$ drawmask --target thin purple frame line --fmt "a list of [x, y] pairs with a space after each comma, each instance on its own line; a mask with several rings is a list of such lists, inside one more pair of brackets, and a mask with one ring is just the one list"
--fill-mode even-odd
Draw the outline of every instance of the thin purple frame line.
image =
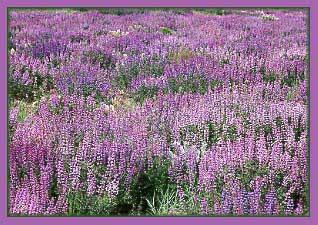
[[[317, 112], [317, 108], [314, 104], [317, 100], [317, 94], [312, 92], [314, 91], [317, 84], [317, 79], [313, 75], [317, 70], [317, 65], [314, 64], [314, 57], [317, 57], [317, 45], [313, 45], [314, 41], [313, 35], [317, 36], [317, 30], [313, 25], [314, 21], [318, 21], [317, 14], [317, 8], [311, 8], [311, 86], [311, 155], [311, 218], [291, 218], [286, 220], [285, 218], [256, 218], [256, 220], [253, 218], [229, 218], [230, 220], [226, 218], [213, 218], [213, 222], [219, 222], [239, 224], [249, 222], [258, 222], [275, 223], [287, 222], [291, 224], [298, 224], [301, 222], [304, 224], [312, 224], [316, 221], [317, 215], [313, 212], [317, 212], [317, 203], [312, 199], [317, 199], [317, 194], [313, 190], [316, 183], [313, 182], [315, 175], [312, 173], [317, 166], [313, 164], [313, 160], [317, 158], [317, 153], [313, 151], [313, 147], [318, 144], [318, 140], [313, 138], [317, 127], [317, 121], [314, 116]], [[105, 218], [39, 218], [24, 219], [5, 219], [6, 224], [13, 224], [31, 222], [35, 222], [34, 224], [41, 223], [45, 221], [51, 223], [51, 221], [55, 220], [62, 222], [81, 221], [85, 222], [101, 222], [105, 221], [110, 222], [119, 222], [135, 224], [140, 224], [140, 221], [147, 222], [154, 222], [157, 224], [161, 222], [189, 222], [189, 224], [195, 222], [212, 222], [209, 218], [155, 218], [155, 221], [151, 218], [109, 218], [110, 221]], [[317, 6], [317, 2], [304, 1], [298, 4], [294, 2], [292, 5], [287, 1], [279, 1], [279, 3], [271, 1], [258, 1], [258, 4], [253, 3], [253, 1], [244, 1], [244, 5], [235, 3], [235, 6], [292, 6]], [[2, 108], [6, 108], [5, 101], [3, 97], [6, 96], [6, 86], [2, 85], [6, 83], [6, 78], [1, 75], [1, 86], [2, 84], [1, 95], [2, 99], [1, 103]], [[53, 5], [48, 1], [43, 5], [43, 2], [37, 1], [29, 1], [28, 4], [34, 4], [27, 6], [57, 6], [58, 2], [57, 0]], [[6, 146], [6, 138], [5, 129], [2, 129], [1, 142], [2, 146]], [[114, 4], [112, 3], [107, 6], [126, 6], [128, 4], [123, 1], [115, 1], [118, 2]], [[0, 112], [3, 124], [6, 124], [6, 109]], [[1, 36], [2, 40], [1, 45], [1, 49], [5, 49], [6, 37], [6, 33]], [[207, 6], [208, 1], [197, 1], [196, 6]], [[100, 6], [98, 1], [91, 0], [91, 4], [86, 4], [86, 6]], [[1, 25], [5, 26], [6, 22], [5, 14], [1, 14]], [[148, 3], [145, 1], [135, 1], [136, 3], [141, 5], [129, 5], [132, 6], [143, 6]], [[24, 6], [26, 5], [17, 1], [10, 1], [10, 6], [17, 4]], [[2, 62], [6, 60], [6, 56], [3, 52], [1, 55]], [[77, 5], [72, 5], [75, 6], [82, 5], [84, 1], [77, 1]], [[221, 1], [215, 1], [216, 5], [212, 6], [220, 6]], [[2, 68], [2, 74], [6, 74], [5, 68]], [[3, 13], [4, 5], [0, 5]], [[3, 177], [5, 180], [6, 174], [6, 170], [5, 173]], [[221, 6], [229, 6], [226, 3]], [[161, 3], [165, 3], [167, 1], [161, 1]], [[229, 5], [234, 7], [234, 3]], [[9, 4], [4, 3], [6, 7]], [[2, 162], [5, 160], [1, 157]], [[2, 218], [6, 217], [1, 214]], [[188, 2], [183, 2], [183, 5]], [[192, 4], [186, 6], [193, 6]], [[175, 7], [178, 4], [174, 4]], [[89, 221], [84, 220], [89, 219]]]

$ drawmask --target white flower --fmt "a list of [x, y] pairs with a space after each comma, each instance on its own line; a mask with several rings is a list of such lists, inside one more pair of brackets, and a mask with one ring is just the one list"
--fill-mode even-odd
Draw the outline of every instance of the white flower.
[[275, 21], [279, 19], [276, 17], [276, 16], [263, 13], [261, 17], [262, 20], [266, 20]]

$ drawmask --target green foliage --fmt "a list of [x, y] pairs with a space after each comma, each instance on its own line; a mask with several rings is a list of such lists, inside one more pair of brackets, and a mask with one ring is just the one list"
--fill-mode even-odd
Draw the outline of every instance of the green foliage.
[[87, 199], [87, 195], [86, 191], [81, 190], [77, 191], [74, 191], [68, 194], [68, 206], [69, 206], [68, 210], [68, 214], [69, 216], [82, 215], [86, 215], [88, 211]]
[[217, 143], [221, 137], [220, 131], [219, 130], [216, 124], [210, 121], [207, 123], [208, 127], [208, 146], [211, 147], [213, 143], [214, 144]]
[[175, 31], [170, 28], [166, 27], [162, 27], [161, 30], [162, 33], [166, 35], [172, 35]]
[[231, 11], [223, 8], [196, 8], [195, 11], [202, 12], [208, 15], [212, 15], [223, 16], [231, 14]]
[[168, 81], [168, 89], [171, 93], [175, 94], [178, 93], [179, 87], [179, 86], [176, 79], [174, 78], [170, 78]]
[[226, 10], [218, 8], [214, 10], [214, 13], [217, 15], [222, 16], [230, 14], [230, 12]]
[[28, 104], [22, 101], [20, 101], [18, 105], [19, 105], [19, 109], [18, 120], [19, 122], [23, 122], [29, 115], [31, 113], [32, 109]]
[[113, 213], [118, 205], [119, 204], [115, 201], [113, 201], [106, 195], [100, 197], [98, 196], [93, 196], [89, 199], [88, 206], [88, 215], [93, 216], [107, 216], [111, 215], [112, 211]]
[[[139, 72], [139, 71], [143, 71], [143, 72], [151, 75], [152, 76], [156, 77], [156, 78], [160, 77], [164, 75], [164, 71], [165, 63], [160, 62], [160, 60], [159, 56], [155, 54], [152, 58], [152, 61], [150, 62], [146, 60], [143, 61], [143, 65], [142, 68], [137, 67], [138, 69], [138, 74]], [[134, 72], [135, 71], [131, 71], [132, 75]], [[131, 68], [134, 69], [134, 67]]]
[[96, 31], [95, 34], [97, 36], [105, 35], [109, 32], [106, 30], [98, 30], [100, 31]]
[[189, 77], [185, 79], [184, 77], [180, 76], [175, 78], [170, 78], [168, 81], [168, 85], [165, 91], [165, 92], [169, 92], [174, 94], [179, 93], [183, 94], [186, 93], [198, 93], [198, 92], [203, 95], [207, 93], [208, 91], [208, 83], [207, 79], [203, 76], [199, 76], [197, 77], [193, 76], [189, 76]]
[[93, 64], [94, 65], [98, 64], [101, 69], [106, 69], [113, 68], [115, 67], [115, 63], [111, 55], [102, 52], [90, 51], [84, 54], [84, 60], [87, 61], [87, 60]]
[[97, 9], [100, 13], [104, 14], [108, 14], [120, 16], [126, 15], [130, 15], [134, 13], [139, 13], [143, 14], [145, 11], [145, 9], [141, 8], [136, 9], [132, 8], [99, 8]]
[[[71, 191], [68, 194], [68, 206], [69, 204], [68, 212], [68, 216], [81, 216], [85, 215], [94, 216], [105, 216], [113, 214], [117, 214], [119, 207], [117, 198], [112, 199], [106, 194], [101, 196], [97, 195], [93, 195], [89, 196], [87, 193], [85, 185], [83, 189]], [[84, 166], [82, 166], [81, 171], [81, 180], [83, 181], [87, 180], [87, 168]], [[99, 172], [104, 172], [106, 171], [101, 171], [97, 168], [95, 169]]]
[[164, 75], [164, 66], [162, 65], [158, 65], [160, 64], [151, 66], [151, 74], [155, 76], [156, 77], [160, 77]]
[[194, 78], [196, 77], [191, 76], [186, 80], [185, 84], [186, 83], [185, 91], [188, 92], [193, 93], [197, 93], [199, 85], [196, 79]]
[[299, 85], [299, 83], [304, 81], [304, 73], [297, 74], [295, 73], [288, 73], [288, 75], [282, 78], [281, 82], [281, 86], [285, 85], [289, 87], [294, 87], [295, 85], [295, 87]]
[[[150, 156], [153, 161], [146, 157], [142, 164], [142, 168], [136, 173], [128, 190], [121, 180], [118, 196], [112, 199], [106, 194], [101, 196], [96, 194], [88, 197], [87, 190], [88, 168], [86, 163], [81, 163], [80, 180], [83, 186], [80, 190], [71, 190], [67, 195], [69, 210], [67, 215], [90, 215], [94, 216], [123, 215], [179, 215], [195, 213], [200, 213], [200, 202], [195, 200], [193, 186], [197, 189], [198, 181], [197, 173], [194, 183], [188, 184], [186, 180], [181, 185], [185, 193], [186, 207], [178, 196], [176, 184], [169, 175], [172, 160], [165, 158], [154, 157]], [[38, 98], [56, 87], [52, 77], [47, 74], [43, 75], [23, 65], [20, 74], [29, 73], [31, 83], [27, 85], [22, 84], [11, 76], [8, 77], [9, 87], [10, 109], [17, 103], [19, 107], [18, 121], [23, 122], [35, 107], [30, 104], [35, 103]], [[199, 192], [199, 200], [202, 196], [209, 198], [209, 205], [216, 199], [220, 199], [225, 186], [224, 174], [229, 175], [234, 167], [235, 176], [248, 191], [253, 191], [250, 184], [257, 176], [269, 178], [269, 166], [261, 164], [256, 157], [246, 161], [242, 165], [238, 162], [232, 167], [224, 166], [223, 171], [216, 171], [218, 174], [213, 182], [213, 191], [209, 193]], [[133, 79], [144, 73], [157, 78], [163, 76], [166, 63], [179, 62], [194, 56], [194, 52], [185, 48], [172, 53], [163, 63], [159, 55], [155, 55], [141, 67], [136, 63], [126, 68], [122, 67], [115, 76], [113, 85], [122, 90], [129, 88]], [[206, 121], [202, 124], [193, 124], [180, 128], [181, 144], [183, 145], [187, 135], [199, 135], [203, 133], [201, 128], [208, 129], [207, 139], [203, 140], [207, 151], [214, 151], [213, 147], [222, 139], [233, 141], [239, 138], [237, 126], [228, 122], [224, 113], [224, 120], [219, 125], [214, 121]], [[210, 81], [202, 74], [187, 74], [168, 79], [168, 84], [164, 91], [166, 93], [198, 93], [204, 96], [209, 90], [213, 91], [223, 85], [223, 81], [217, 79]], [[305, 80], [305, 73], [295, 71], [282, 78], [277, 74], [267, 71], [263, 65], [258, 71], [263, 75], [263, 80], [266, 84], [280, 81], [282, 86], [295, 87]], [[90, 51], [83, 54], [83, 63], [90, 63], [98, 66], [102, 69], [114, 69], [115, 61], [112, 56], [103, 52]], [[73, 82], [69, 87], [69, 94], [73, 94], [75, 90], [86, 99], [93, 95], [99, 107], [101, 102], [105, 102], [106, 98], [93, 83], [83, 85], [79, 90]], [[284, 205], [286, 193], [289, 189], [290, 184], [282, 186], [288, 171], [277, 171], [274, 176], [272, 184], [277, 192], [279, 204]], [[139, 89], [130, 94], [134, 101], [143, 104], [146, 98], [153, 98], [159, 94], [159, 87], [142, 85]], [[269, 123], [261, 124], [255, 129], [258, 136], [265, 134], [265, 139], [273, 135], [273, 126], [277, 126], [282, 130], [284, 126], [284, 121], [280, 116]], [[48, 196], [56, 200], [61, 193], [57, 176], [56, 168], [54, 168], [51, 185], [48, 190]], [[301, 125], [301, 116], [297, 122], [288, 117], [288, 125], [293, 127], [295, 141], [298, 142], [306, 128]], [[174, 139], [170, 125], [160, 129], [160, 138], [165, 138], [170, 152], [176, 153], [171, 145]], [[125, 15], [138, 12], [134, 9], [105, 9], [96, 9], [104, 14]], [[94, 165], [94, 173], [96, 177], [96, 182], [100, 183], [102, 175], [106, 173], [108, 168], [104, 165]], [[238, 107], [230, 105], [230, 110], [235, 109], [238, 117], [244, 121], [244, 127], [248, 128], [252, 124]], [[75, 152], [84, 140], [84, 133], [73, 133]], [[107, 131], [99, 135], [101, 142], [107, 140], [112, 142], [115, 138], [115, 134]], [[229, 11], [222, 9], [207, 9], [205, 13], [216, 15], [228, 15]], [[59, 69], [62, 63], [60, 59], [53, 59], [46, 65], [49, 70], [54, 68]], [[20, 180], [27, 176], [28, 172], [24, 166], [17, 169], [17, 175]], [[304, 196], [296, 191], [290, 194], [296, 204]], [[79, 43], [87, 39], [82, 36], [71, 36], [71, 43]], [[172, 29], [164, 26], [160, 31], [165, 35], [171, 35], [176, 32]], [[295, 147], [284, 147], [287, 152], [293, 157], [295, 153]], [[220, 65], [223, 69], [226, 64], [230, 64], [230, 60], [226, 58], [220, 60]], [[292, 101], [294, 97], [293, 92], [289, 90], [286, 97], [286, 101]], [[263, 203], [269, 187], [265, 186], [261, 191]], [[9, 33], [9, 40], [15, 35], [13, 30], [21, 30], [22, 27], [12, 27], [13, 31]], [[68, 161], [64, 166], [67, 173], [72, 172]], [[187, 173], [186, 163], [182, 163], [181, 173]], [[250, 73], [254, 74], [258, 72], [256, 66], [250, 68]], [[78, 8], [74, 10], [84, 12], [92, 9], [88, 8]], [[107, 30], [100, 30], [94, 34], [98, 35], [106, 34]], [[130, 55], [139, 54], [138, 49], [130, 52]], [[67, 107], [72, 111], [75, 106], [70, 103]], [[42, 37], [44, 39], [49, 39], [53, 36], [49, 34]], [[37, 167], [35, 171], [38, 180], [40, 171]], [[283, 32], [282, 36], [288, 36], [291, 32]], [[15, 46], [9, 41], [9, 50]], [[263, 20], [273, 21], [271, 17], [267, 17]], [[234, 84], [234, 80], [230, 80], [231, 88]], [[206, 149], [200, 151], [200, 158]], [[266, 94], [265, 88], [262, 93], [264, 98]], [[155, 126], [151, 124], [149, 131]], [[307, 189], [306, 184], [300, 184]], [[60, 102], [62, 109], [64, 103]], [[247, 26], [246, 31], [251, 31]], [[178, 14], [184, 14], [181, 10]], [[86, 25], [83, 29], [89, 29]], [[249, 49], [255, 51], [255, 47]], [[46, 94], [47, 100], [50, 94]], [[225, 132], [224, 127], [228, 127]]]
[[[55, 87], [55, 83], [53, 78], [54, 77], [49, 75], [45, 76], [41, 74], [37, 71], [34, 71], [26, 66], [23, 66], [20, 72], [22, 74], [23, 74], [28, 71], [30, 83], [26, 85], [26, 84], [22, 83], [18, 80], [14, 78], [11, 76], [8, 77], [8, 86], [10, 87], [8, 91], [9, 98], [12, 100], [22, 100], [29, 103], [33, 102], [43, 96], [43, 94], [48, 92]], [[13, 68], [12, 72], [16, 69], [14, 68]]]
[[120, 89], [123, 90], [129, 87], [130, 86], [132, 81], [132, 77], [128, 74], [124, 72], [122, 72], [114, 78], [114, 82], [115, 86], [116, 86]]
[[270, 135], [273, 135], [272, 124], [260, 124], [260, 125], [256, 127], [256, 133], [259, 138], [263, 132], [265, 136], [265, 138]]
[[276, 117], [275, 120], [276, 126], [281, 127], [282, 127], [283, 123], [283, 121], [282, 117], [278, 116], [280, 117]]
[[237, 168], [235, 172], [235, 176], [239, 178], [247, 190], [248, 191], [253, 191], [250, 187], [250, 182], [256, 178], [258, 176], [263, 177], [268, 175], [269, 171], [269, 169], [265, 166], [261, 166], [258, 160], [256, 159], [252, 159], [254, 160], [250, 160], [246, 161], [242, 169], [239, 167]]
[[259, 72], [263, 75], [267, 74], [266, 73], [266, 67], [263, 65], [262, 65], [259, 70]]
[[198, 90], [199, 88], [199, 92], [201, 95], [205, 95], [208, 91], [208, 82], [206, 78], [202, 76], [200, 76], [199, 81], [199, 85]]
[[51, 39], [52, 38], [52, 34], [44, 34], [46, 35], [42, 36], [42, 39], [47, 40], [47, 39]]
[[85, 12], [89, 11], [90, 8], [85, 8], [87, 7], [83, 8], [85, 7], [77, 7], [79, 8], [74, 8], [72, 9], [80, 12]]
[[9, 97], [10, 98], [18, 100], [24, 100], [28, 102], [30, 102], [34, 101], [34, 86], [32, 85], [26, 85], [22, 84], [10, 76], [8, 78], [8, 84], [10, 88], [8, 91]]
[[229, 64], [230, 63], [229, 59], [225, 58], [221, 60], [220, 64], [223, 69], [224, 67], [225, 64]]
[[168, 186], [167, 189], [157, 189], [154, 193], [152, 198], [150, 199], [146, 199], [147, 202], [149, 207], [149, 214], [155, 216], [160, 216], [169, 215], [174, 214], [172, 215], [178, 214], [178, 211], [183, 211], [183, 206], [179, 198], [178, 197], [176, 187], [172, 187]]
[[215, 181], [216, 191], [216, 193], [215, 194], [220, 197], [221, 197], [221, 194], [225, 183], [224, 180], [224, 176], [219, 175], [219, 177], [218, 175]]
[[278, 75], [274, 73], [264, 73], [263, 75], [263, 79], [265, 83], [273, 83], [278, 79]]
[[146, 161], [146, 168], [148, 168], [145, 173], [141, 171], [135, 177], [131, 186], [131, 191], [130, 193], [132, 201], [136, 211], [143, 214], [149, 210], [149, 206], [146, 200], [153, 198], [153, 194], [157, 191], [161, 189], [162, 190], [166, 190], [171, 182], [168, 174], [171, 161], [157, 158], [154, 158], [152, 167], [149, 167]]
[[75, 85], [76, 84], [72, 83], [68, 85], [68, 92], [71, 96], [74, 92], [75, 90]]
[[70, 38], [70, 42], [73, 43], [78, 43], [82, 42], [86, 40], [84, 37], [80, 36], [78, 36], [72, 35]]
[[136, 92], [132, 94], [133, 97], [136, 102], [138, 102], [142, 104], [146, 98], [152, 98], [158, 94], [159, 88], [157, 86], [153, 86], [147, 87], [144, 85], [142, 85]]
[[140, 67], [139, 64], [135, 63], [131, 66], [129, 73], [130, 74], [135, 77], [137, 77], [140, 71]]
[[57, 58], [56, 58], [52, 60], [52, 62], [47, 65], [49, 70], [53, 68], [60, 68], [61, 62], [61, 60]]
[[255, 75], [257, 71], [256, 67], [251, 67], [250, 69], [250, 73], [254, 74]]
[[181, 60], [187, 60], [194, 57], [195, 56], [195, 52], [190, 49], [189, 47], [183, 47], [185, 46], [181, 47], [177, 50], [173, 50], [169, 53], [168, 57], [170, 62], [175, 62], [180, 63]]
[[[8, 34], [8, 50], [10, 53], [11, 49], [17, 50], [16, 49], [12, 41], [12, 39], [14, 35], [13, 33], [9, 31]], [[12, 31], [15, 29], [11, 28]]]
[[286, 96], [286, 100], [288, 101], [292, 101], [294, 97], [292, 91], [288, 91], [287, 95]]
[[60, 193], [57, 181], [57, 173], [53, 173], [52, 180], [52, 182], [50, 188], [48, 192], [48, 196], [51, 198], [54, 197], [52, 198], [57, 198], [59, 195], [59, 191]]
[[222, 86], [224, 82], [221, 80], [220, 80], [214, 79], [216, 80], [212, 80], [210, 84], [210, 87], [213, 92], [216, 88], [218, 88]]
[[237, 137], [237, 129], [235, 125], [230, 125], [227, 130], [226, 137], [225, 135], [225, 140], [227, 140], [227, 139], [232, 141], [236, 139]]
[[283, 33], [282, 31], [282, 36], [285, 37], [289, 36], [290, 34], [291, 36], [291, 32], [288, 32], [284, 31]]
[[27, 177], [28, 171], [27, 173], [27, 168], [25, 167], [20, 167], [22, 168], [18, 168], [18, 176], [19, 180], [23, 180], [26, 175]]
[[261, 18], [263, 21], [275, 21], [279, 19], [273, 15], [262, 15]]
[[298, 122], [296, 127], [293, 128], [294, 135], [295, 139], [296, 142], [300, 141], [301, 134], [305, 131], [305, 126], [304, 128], [301, 124], [301, 117], [299, 117], [297, 122]]

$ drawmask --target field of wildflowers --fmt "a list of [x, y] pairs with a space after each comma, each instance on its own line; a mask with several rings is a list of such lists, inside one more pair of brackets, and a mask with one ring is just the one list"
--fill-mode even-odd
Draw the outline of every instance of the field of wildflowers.
[[65, 10], [10, 10], [8, 42], [9, 72], [8, 77], [9, 112], [8, 125], [9, 132], [8, 167], [9, 213], [13, 215], [98, 216], [127, 215], [183, 216], [187, 215], [236, 216], [309, 215], [308, 156], [308, 102], [307, 87], [309, 78], [307, 60], [307, 12], [303, 10], [205, 9], [177, 9], [161, 10], [127, 9], [115, 10], [99, 9], [91, 10], [69, 9]]

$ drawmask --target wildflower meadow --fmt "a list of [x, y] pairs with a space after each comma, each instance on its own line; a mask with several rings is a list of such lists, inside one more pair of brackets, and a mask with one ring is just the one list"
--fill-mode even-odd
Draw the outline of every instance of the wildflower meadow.
[[8, 32], [8, 133], [8, 212], [14, 216], [258, 216], [304, 216], [309, 214], [309, 166], [308, 157], [309, 119], [307, 10], [302, 9], [141, 9], [70, 8], [66, 9], [13, 9], [9, 11]]

